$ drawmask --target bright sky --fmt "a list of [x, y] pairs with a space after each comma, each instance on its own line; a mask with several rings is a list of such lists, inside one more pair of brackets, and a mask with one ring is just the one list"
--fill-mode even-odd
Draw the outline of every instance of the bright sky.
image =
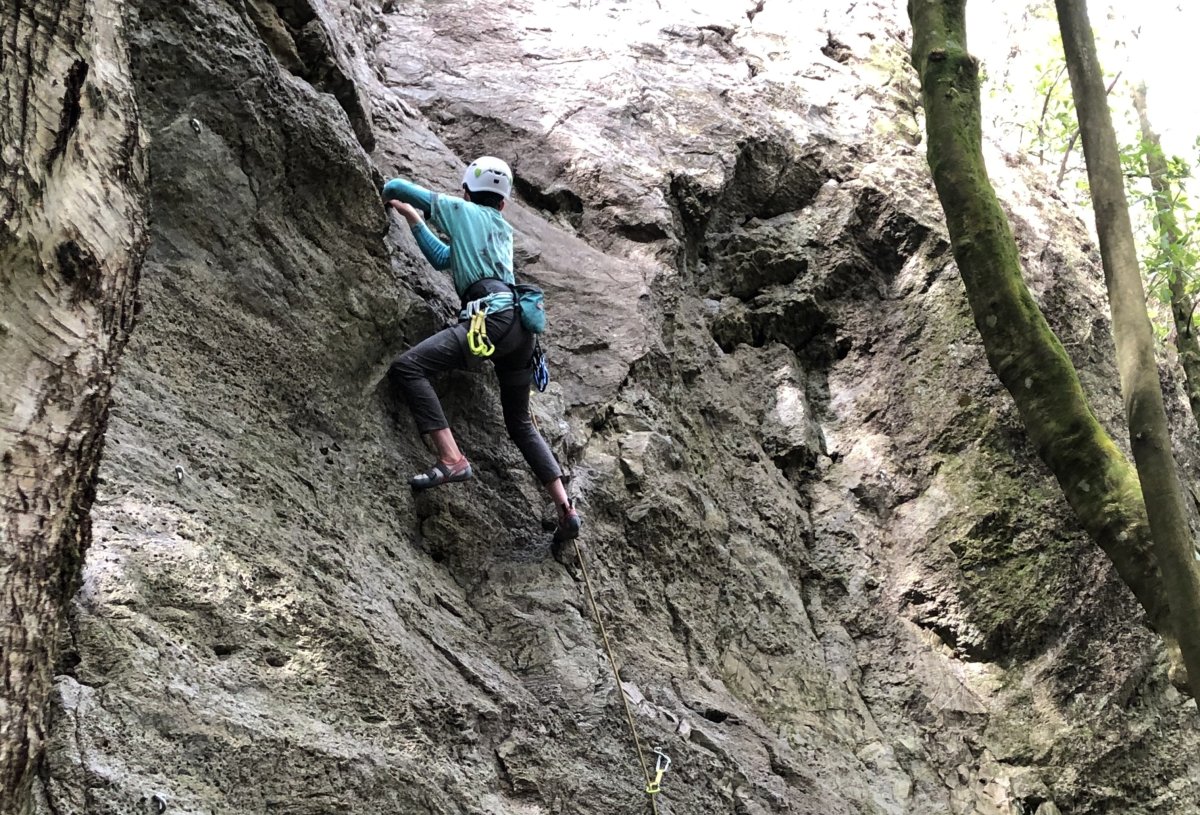
[[[1200, 135], [1200, 111], [1194, 90], [1200, 61], [1200, 4], [1192, 0], [1093, 0], [1088, 5], [1102, 64], [1106, 71], [1122, 70], [1122, 77], [1133, 81], [1144, 80], [1148, 88], [1148, 104], [1152, 126], [1160, 133], [1165, 151], [1195, 160], [1194, 140]], [[967, 4], [969, 50], [983, 60], [990, 75], [1002, 73], [1014, 43], [1027, 52], [1020, 58], [1031, 65], [1037, 48], [1047, 54], [1045, 43], [1057, 28], [1052, 19], [1038, 32], [1010, 35], [1013, 25], [1019, 26], [1025, 3], [1003, 3], [992, 0], [975, 0]], [[1113, 46], [1118, 40], [1126, 44], [1124, 50]]]

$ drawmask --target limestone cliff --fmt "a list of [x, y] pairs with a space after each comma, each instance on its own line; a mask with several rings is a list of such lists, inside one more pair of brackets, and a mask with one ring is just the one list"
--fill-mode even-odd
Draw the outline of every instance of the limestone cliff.
[[[1083, 536], [982, 356], [927, 176], [903, 13], [888, 3], [521, 0], [510, 3], [338, 0], [138, 0], [129, 48], [149, 159], [149, 250], [141, 278], [142, 311], [119, 377], [92, 519], [94, 530], [57, 677], [51, 747], [37, 798], [42, 815], [416, 813], [502, 815], [645, 812], [644, 782], [572, 553], [553, 558], [542, 522], [549, 508], [503, 431], [491, 372], [451, 376], [442, 385], [452, 421], [480, 476], [475, 482], [414, 498], [405, 479], [430, 458], [382, 377], [390, 359], [452, 315], [453, 291], [379, 205], [378, 185], [394, 174], [453, 191], [464, 159], [484, 151], [509, 158], [517, 176], [518, 273], [547, 290], [553, 387], [535, 405], [587, 519], [583, 547], [643, 739], [674, 758], [659, 801], [662, 813], [997, 815], [1192, 813], [1200, 807], [1195, 706], [1170, 687], [1160, 646], [1101, 553]], [[1031, 286], [1082, 372], [1103, 420], [1118, 428], [1120, 408], [1098, 262], [1082, 228], [1022, 167], [997, 156], [991, 166], [1017, 231]]]

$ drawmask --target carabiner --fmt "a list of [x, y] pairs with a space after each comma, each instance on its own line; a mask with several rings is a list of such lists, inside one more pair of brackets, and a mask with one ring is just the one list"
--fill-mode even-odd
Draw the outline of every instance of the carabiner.
[[646, 792], [651, 795], [659, 793], [661, 789], [661, 784], [663, 777], [669, 768], [671, 763], [670, 757], [665, 753], [661, 747], [654, 747], [653, 751], [657, 757], [655, 769], [656, 773], [654, 780], [647, 785]]
[[549, 371], [545, 353], [540, 344], [540, 340], [535, 340], [535, 347], [531, 362], [534, 371], [533, 376], [534, 384], [539, 392], [546, 392], [549, 382]]
[[468, 348], [474, 356], [489, 357], [495, 352], [495, 346], [487, 335], [486, 324], [487, 309], [485, 307], [473, 312], [471, 316], [471, 324], [467, 334]]

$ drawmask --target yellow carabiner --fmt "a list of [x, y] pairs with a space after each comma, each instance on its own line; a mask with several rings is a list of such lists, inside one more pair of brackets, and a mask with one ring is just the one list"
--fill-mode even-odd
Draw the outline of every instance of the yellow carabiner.
[[471, 324], [467, 335], [468, 347], [473, 355], [488, 358], [494, 353], [495, 349], [494, 345], [488, 337], [486, 327], [486, 310], [481, 310], [474, 313], [471, 318]]
[[669, 768], [671, 763], [670, 759], [660, 747], [655, 747], [654, 752], [657, 757], [655, 766], [656, 774], [654, 780], [649, 783], [646, 788], [646, 793], [652, 795], [659, 793], [661, 790], [661, 785], [663, 777]]

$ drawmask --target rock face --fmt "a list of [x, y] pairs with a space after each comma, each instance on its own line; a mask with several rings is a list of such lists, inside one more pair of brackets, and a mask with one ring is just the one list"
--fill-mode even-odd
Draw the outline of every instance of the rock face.
[[[473, 483], [413, 497], [405, 479], [430, 458], [382, 377], [392, 356], [441, 325], [454, 310], [451, 287], [379, 207], [378, 184], [395, 173], [453, 191], [464, 157], [485, 152], [510, 157], [517, 176], [518, 273], [547, 290], [553, 387], [535, 405], [587, 519], [582, 547], [645, 750], [659, 745], [674, 759], [658, 800], [659, 812], [1043, 815], [1050, 813], [1192, 813], [1200, 804], [1194, 705], [1170, 687], [1161, 647], [1027, 445], [1011, 403], [985, 364], [927, 180], [903, 23], [887, 3], [718, 3], [533, 0], [504, 4], [337, 0], [142, 0], [129, 49], [150, 157], [150, 247], [142, 278], [143, 312], [117, 383], [86, 565], [59, 671], [49, 753], [38, 795], [38, 813], [447, 813], [511, 815], [646, 812], [645, 783], [572, 550], [554, 558], [542, 527], [546, 501], [504, 433], [490, 372], [454, 374], [441, 384], [450, 418], [480, 477]], [[1021, 241], [1030, 282], [1112, 428], [1121, 415], [1098, 265], [1081, 227], [1015, 166], [992, 162]]]

